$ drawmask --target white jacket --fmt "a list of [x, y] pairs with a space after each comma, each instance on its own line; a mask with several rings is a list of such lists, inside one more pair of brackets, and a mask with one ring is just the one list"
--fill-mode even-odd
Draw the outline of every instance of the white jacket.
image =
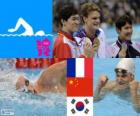
[[[100, 45], [98, 49], [96, 55], [95, 53], [95, 57], [102, 58], [106, 58], [106, 44], [104, 31], [100, 28], [98, 30], [99, 34], [98, 32], [97, 38], [99, 39], [100, 43]], [[87, 37], [85, 32], [84, 29], [80, 29], [79, 31], [74, 34], [74, 37], [79, 45], [80, 47], [81, 45], [81, 50], [83, 53], [84, 51], [83, 52], [84, 49], [85, 38]]]
[[[121, 48], [121, 43], [119, 43], [119, 41], [117, 40], [118, 41], [112, 44], [111, 46], [109, 46], [109, 48], [108, 48], [108, 55], [109, 57], [115, 58], [119, 52]], [[136, 43], [136, 42], [131, 42], [131, 49], [133, 47], [133, 50], [130, 50], [131, 53], [130, 54], [132, 54], [126, 58], [137, 58], [137, 57], [140, 57], [139, 55], [140, 55], [140, 43]], [[137, 52], [137, 54], [135, 52]], [[134, 52], [134, 51], [136, 51]], [[118, 42], [118, 43], [117, 42]], [[119, 43], [119, 44], [118, 43]], [[120, 45], [119, 45], [120, 44]], [[128, 49], [128, 48], [127, 48]], [[138, 53], [139, 52], [139, 53]]]

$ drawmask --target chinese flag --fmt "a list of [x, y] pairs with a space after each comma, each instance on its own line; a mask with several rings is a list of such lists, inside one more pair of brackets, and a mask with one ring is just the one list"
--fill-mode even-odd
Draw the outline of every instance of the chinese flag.
[[93, 96], [93, 80], [89, 78], [85, 77], [86, 78], [67, 78], [67, 96]]

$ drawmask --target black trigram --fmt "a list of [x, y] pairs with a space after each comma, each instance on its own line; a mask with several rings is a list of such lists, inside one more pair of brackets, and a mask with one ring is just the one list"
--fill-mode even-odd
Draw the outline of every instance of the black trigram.
[[77, 112], [73, 109], [71, 109], [71, 112], [74, 114]]
[[87, 105], [89, 102], [87, 98], [84, 100]]
[[86, 114], [88, 114], [89, 110], [90, 109], [85, 108], [87, 109], [83, 112]]
[[71, 102], [73, 104], [77, 101], [74, 99], [72, 99]]

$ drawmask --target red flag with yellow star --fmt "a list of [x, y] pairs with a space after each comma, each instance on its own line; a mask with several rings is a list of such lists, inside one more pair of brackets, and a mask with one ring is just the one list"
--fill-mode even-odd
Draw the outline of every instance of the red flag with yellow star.
[[89, 78], [85, 78], [87, 77], [83, 78], [67, 78], [67, 96], [93, 96], [93, 80]]

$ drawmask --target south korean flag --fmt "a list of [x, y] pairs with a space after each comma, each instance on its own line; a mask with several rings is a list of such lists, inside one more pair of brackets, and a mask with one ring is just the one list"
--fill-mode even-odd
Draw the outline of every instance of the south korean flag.
[[67, 97], [67, 116], [93, 116], [93, 97]]

